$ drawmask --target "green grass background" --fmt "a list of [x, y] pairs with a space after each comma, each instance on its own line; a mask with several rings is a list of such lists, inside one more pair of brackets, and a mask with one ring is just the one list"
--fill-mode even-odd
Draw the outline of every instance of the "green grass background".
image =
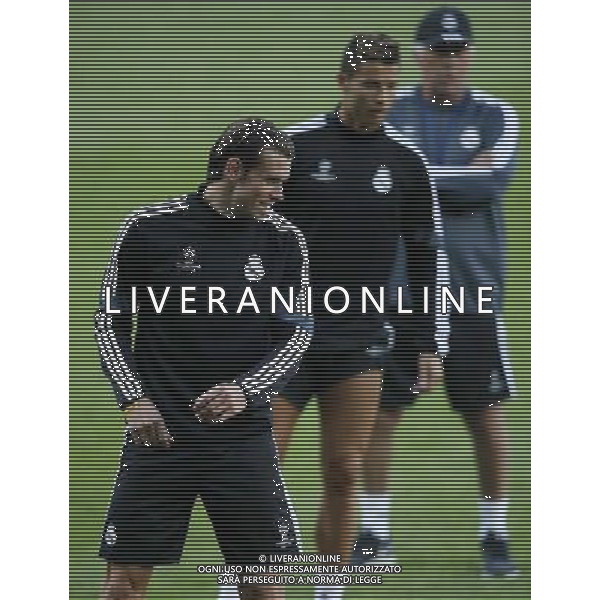
[[[119, 456], [122, 423], [108, 384], [100, 371], [93, 336], [93, 315], [102, 274], [117, 226], [131, 209], [191, 190], [202, 180], [208, 149], [225, 124], [241, 115], [260, 115], [284, 126], [335, 106], [337, 93], [335, 75], [342, 50], [351, 34], [364, 30], [386, 31], [403, 42], [402, 84], [416, 81], [417, 75], [410, 48], [414, 28], [422, 13], [439, 4], [431, 2], [71, 2], [71, 597], [83, 600], [96, 597], [105, 565], [95, 555]], [[421, 399], [398, 429], [394, 459], [394, 528], [404, 574], [387, 578], [385, 587], [351, 588], [347, 598], [460, 599], [529, 598], [529, 391], [530, 106], [529, 89], [530, 16], [528, 2], [458, 2], [471, 16], [477, 49], [472, 72], [472, 84], [504, 99], [516, 107], [522, 125], [518, 168], [505, 203], [509, 238], [509, 276], [505, 309], [511, 353], [520, 396], [508, 409], [512, 437], [510, 526], [521, 577], [502, 580], [477, 577], [477, 481], [471, 446], [459, 418], [449, 410], [442, 392]], [[313, 527], [320, 490], [318, 459], [318, 423], [314, 406], [302, 418], [284, 474], [298, 513], [306, 549], [314, 550]], [[182, 564], [156, 571], [150, 593], [151, 599], [213, 598], [213, 577], [195, 575], [195, 564], [217, 561], [216, 544], [201, 506], [196, 509]], [[292, 597], [311, 598], [310, 588], [291, 589]]]

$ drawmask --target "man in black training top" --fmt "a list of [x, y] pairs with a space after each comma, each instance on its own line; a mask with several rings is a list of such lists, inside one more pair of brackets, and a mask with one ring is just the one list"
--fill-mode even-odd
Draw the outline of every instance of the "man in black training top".
[[[195, 193], [135, 212], [125, 223], [117, 239], [103, 285], [101, 307], [97, 314], [96, 333], [104, 369], [114, 387], [128, 427], [120, 469], [103, 534], [100, 555], [109, 563], [102, 598], [121, 599], [143, 598], [154, 566], [178, 562], [180, 558], [194, 501], [200, 494], [227, 564], [258, 563], [260, 554], [298, 553], [296, 533], [278, 469], [271, 428], [269, 398], [289, 380], [310, 342], [312, 327], [307, 311], [308, 262], [305, 243], [299, 230], [270, 208], [281, 197], [283, 181], [288, 177], [294, 150], [289, 137], [264, 120], [248, 120], [231, 124], [214, 146], [209, 161], [208, 182]], [[289, 314], [278, 305], [276, 317], [269, 310], [273, 286], [285, 293], [292, 286], [296, 305]], [[241, 597], [282, 598], [282, 590], [275, 587], [239, 585]], [[137, 311], [137, 327], [133, 336], [133, 311]], [[133, 306], [131, 288], [136, 287], [137, 299]]]
[[[377, 311], [369, 300], [367, 312], [362, 312], [362, 287], [367, 287], [378, 303], [390, 277], [400, 234], [406, 246], [406, 266], [412, 287], [434, 289], [436, 278], [436, 255], [434, 219], [434, 198], [425, 164], [418, 154], [399, 143], [396, 132], [383, 121], [393, 101], [398, 76], [399, 44], [384, 34], [366, 34], [353, 37], [343, 54], [338, 78], [340, 105], [331, 111], [289, 128], [297, 152], [291, 175], [284, 188], [285, 200], [280, 210], [304, 231], [311, 255], [311, 280], [314, 300], [315, 336], [297, 376], [274, 401], [275, 434], [280, 456], [285, 454], [295, 424], [312, 395], [317, 395], [321, 419], [324, 495], [318, 524], [317, 539], [320, 552], [339, 553], [348, 561], [356, 535], [356, 505], [363, 458], [369, 442], [379, 404], [382, 362], [393, 345], [395, 305], [389, 318]], [[420, 384], [426, 389], [433, 385], [439, 369], [434, 338], [434, 311], [423, 314], [423, 294], [415, 294], [415, 344], [421, 353]], [[320, 299], [332, 285], [346, 289], [349, 304], [343, 292], [331, 292], [329, 303], [339, 314], [330, 313]], [[317, 597], [341, 597], [342, 589], [317, 589]]]

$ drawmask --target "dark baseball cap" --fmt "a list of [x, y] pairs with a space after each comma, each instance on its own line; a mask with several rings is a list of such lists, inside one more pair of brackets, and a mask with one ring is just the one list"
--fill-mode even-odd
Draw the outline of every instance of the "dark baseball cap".
[[431, 11], [424, 16], [417, 29], [415, 39], [417, 43], [427, 46], [436, 51], [455, 51], [466, 48], [472, 40], [472, 35], [470, 23], [466, 14], [458, 8], [450, 6], [441, 6]]

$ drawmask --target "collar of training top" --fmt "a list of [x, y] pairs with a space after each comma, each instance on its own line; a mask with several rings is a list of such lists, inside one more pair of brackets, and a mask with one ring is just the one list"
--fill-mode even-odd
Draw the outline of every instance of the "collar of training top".
[[190, 208], [197, 214], [202, 213], [203, 220], [212, 219], [217, 222], [230, 222], [232, 227], [247, 226], [261, 222], [251, 216], [245, 215], [228, 216], [215, 209], [212, 205], [208, 203], [204, 197], [204, 192], [209, 184], [201, 183], [196, 192], [189, 194], [188, 199], [190, 204]]
[[328, 126], [338, 129], [346, 135], [354, 136], [363, 140], [366, 138], [375, 138], [385, 136], [385, 130], [382, 123], [376, 130], [360, 131], [350, 127], [341, 121], [339, 114], [339, 105], [335, 110], [325, 115], [325, 119]]
[[431, 107], [435, 109], [462, 109], [467, 106], [467, 105], [471, 99], [471, 93], [470, 89], [466, 89], [464, 94], [460, 101], [452, 104], [442, 105], [433, 102], [425, 96], [422, 85], [418, 85], [416, 89], [416, 95], [420, 104], [427, 107]]

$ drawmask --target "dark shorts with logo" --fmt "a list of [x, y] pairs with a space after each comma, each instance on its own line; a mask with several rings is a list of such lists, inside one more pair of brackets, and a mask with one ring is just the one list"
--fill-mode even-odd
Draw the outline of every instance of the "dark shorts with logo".
[[123, 450], [120, 468], [102, 536], [100, 556], [110, 562], [143, 566], [153, 566], [178, 562], [181, 556], [195, 499], [199, 496], [211, 521], [223, 556], [228, 564], [245, 564], [258, 563], [260, 554], [293, 554], [299, 551], [295, 526], [280, 475], [271, 431], [269, 426], [238, 439], [229, 438], [220, 444], [199, 444], [195, 447], [149, 448], [127, 444]]
[[[500, 323], [493, 315], [457, 315], [451, 317], [450, 324], [449, 353], [444, 359], [444, 378], [447, 394], [453, 409], [460, 412], [476, 410], [508, 399], [511, 394], [509, 383], [510, 371], [506, 356], [507, 352], [507, 341]], [[418, 377], [418, 352], [411, 340], [398, 336], [395, 347], [385, 368], [382, 398], [382, 407], [387, 409], [404, 408], [411, 405], [418, 397], [410, 391]]]

